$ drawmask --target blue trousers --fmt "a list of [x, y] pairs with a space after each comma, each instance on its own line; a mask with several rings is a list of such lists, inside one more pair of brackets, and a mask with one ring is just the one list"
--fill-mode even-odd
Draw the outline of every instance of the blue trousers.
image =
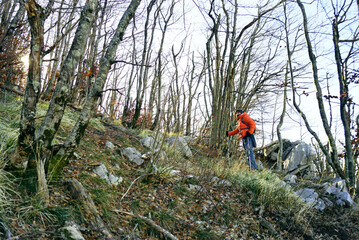
[[258, 165], [257, 165], [253, 151], [254, 144], [256, 143], [252, 142], [256, 140], [251, 140], [254, 138], [248, 135], [242, 138], [243, 144], [243, 146], [246, 152], [247, 157], [247, 161], [250, 167], [250, 169], [254, 170], [258, 170]]

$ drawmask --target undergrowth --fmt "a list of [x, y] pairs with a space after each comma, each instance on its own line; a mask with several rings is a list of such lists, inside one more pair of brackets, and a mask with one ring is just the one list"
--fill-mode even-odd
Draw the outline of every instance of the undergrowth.
[[[98, 117], [91, 121], [88, 131], [76, 152], [79, 157], [70, 160], [68, 165], [57, 180], [74, 177], [79, 179], [90, 195], [104, 221], [111, 226], [111, 230], [119, 229], [121, 224], [121, 231], [141, 239], [167, 239], [163, 234], [144, 221], [133, 216], [125, 215], [120, 212], [135, 213], [151, 219], [165, 229], [185, 239], [223, 239], [229, 233], [233, 240], [242, 237], [249, 239], [258, 239], [261, 235], [252, 234], [260, 231], [257, 218], [269, 216], [268, 212], [281, 212], [297, 224], [309, 224], [308, 218], [310, 214], [308, 207], [294, 194], [292, 188], [284, 186], [278, 175], [269, 170], [249, 171], [244, 156], [222, 157], [213, 149], [195, 146], [194, 157], [186, 158], [178, 151], [163, 141], [163, 136], [159, 136], [161, 149], [165, 152], [152, 162], [148, 159], [142, 167], [131, 163], [121, 155], [121, 147], [135, 147], [143, 153], [150, 150], [141, 146], [139, 139], [148, 136], [156, 136], [156, 133], [149, 131], [132, 131], [121, 128], [106, 129]], [[33, 222], [44, 227], [48, 225], [59, 227], [69, 218], [75, 219], [80, 224], [85, 222], [88, 217], [82, 211], [81, 201], [69, 199], [60, 182], [51, 182], [51, 195], [56, 204], [45, 206], [43, 202], [35, 196], [20, 195], [15, 192], [16, 187], [11, 175], [0, 169], [0, 210], [3, 217], [11, 210], [11, 215], [16, 216], [18, 225], [30, 231]], [[16, 147], [16, 138], [18, 133], [20, 108], [21, 104], [17, 101], [0, 105], [0, 132], [3, 137], [0, 142], [0, 163], [4, 165]], [[60, 130], [54, 143], [62, 143], [78, 118], [78, 112], [67, 110], [61, 124]], [[124, 177], [124, 181], [119, 186], [112, 186], [93, 173], [93, 167], [103, 163], [113, 175]], [[41, 124], [41, 116], [46, 115], [47, 103], [40, 103], [38, 107], [38, 119], [37, 124]], [[118, 149], [113, 150], [106, 147], [106, 141], [112, 141]], [[13, 195], [18, 196], [17, 203], [10, 201]], [[271, 236], [264, 229], [263, 236]], [[4, 119], [5, 112], [8, 117]]]

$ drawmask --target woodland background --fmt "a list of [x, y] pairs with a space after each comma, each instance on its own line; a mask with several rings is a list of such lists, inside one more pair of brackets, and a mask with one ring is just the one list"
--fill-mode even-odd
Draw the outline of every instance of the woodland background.
[[[22, 104], [16, 140], [16, 149], [4, 163], [4, 167], [24, 168], [23, 178], [37, 186], [36, 191], [46, 203], [50, 198], [48, 182], [50, 171], [61, 171], [82, 141], [91, 118], [96, 116], [121, 122], [123, 126], [134, 129], [147, 129], [157, 132], [197, 137], [206, 143], [210, 149], [224, 155], [237, 150], [238, 140], [225, 138], [225, 131], [235, 127], [234, 110], [240, 108], [249, 113], [257, 123], [257, 138], [261, 147], [277, 139], [281, 144], [283, 137], [310, 142], [319, 150], [320, 160], [326, 163], [328, 170], [345, 180], [353, 197], [358, 187], [359, 116], [358, 111], [358, 69], [356, 64], [358, 49], [359, 5], [357, 1], [332, 0], [320, 1], [254, 1], [250, 3], [238, 0], [225, 1], [215, 0], [202, 1], [160, 0], [142, 1], [52, 0], [46, 1], [2, 0], [0, 6], [0, 83], [4, 104], [8, 101], [7, 95], [16, 94], [21, 97]], [[67, 108], [80, 113], [64, 137], [61, 133], [61, 123]], [[45, 114], [40, 114], [36, 109], [43, 103], [48, 104]], [[279, 171], [282, 166], [282, 149], [278, 155], [276, 167]], [[1, 133], [6, 146], [6, 133]]]

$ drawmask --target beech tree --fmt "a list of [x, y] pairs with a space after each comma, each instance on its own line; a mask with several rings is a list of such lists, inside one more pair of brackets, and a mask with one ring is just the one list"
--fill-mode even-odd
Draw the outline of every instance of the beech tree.
[[102, 95], [102, 90], [111, 66], [115, 61], [116, 50], [123, 37], [124, 33], [136, 10], [141, 1], [137, 0], [132, 0], [120, 21], [116, 31], [101, 61], [99, 71], [91, 91], [87, 98], [86, 103], [76, 124], [63, 145], [57, 146], [53, 145], [53, 140], [59, 128], [67, 104], [70, 103], [74, 76], [77, 68], [84, 57], [87, 44], [94, 22], [96, 11], [98, 4], [98, 0], [88, 0], [83, 8], [75, 34], [73, 38], [71, 46], [61, 67], [55, 88], [53, 92], [47, 112], [42, 121], [39, 128], [35, 128], [36, 106], [39, 100], [41, 85], [41, 76], [42, 58], [45, 51], [43, 38], [44, 30], [44, 22], [49, 15], [51, 11], [54, 1], [50, 0], [46, 8], [42, 8], [35, 0], [30, 0], [25, 4], [31, 28], [31, 47], [29, 73], [27, 81], [26, 90], [22, 109], [19, 141], [19, 145], [27, 154], [27, 160], [28, 162], [26, 172], [28, 176], [32, 176], [35, 170], [37, 174], [37, 191], [46, 202], [48, 198], [47, 182], [48, 172], [56, 170], [56, 166], [61, 168], [64, 164], [63, 162], [79, 143], [82, 137], [90, 119], [98, 107], [98, 100]]
[[21, 56], [26, 54], [28, 46], [27, 35], [28, 37], [27, 26], [24, 24], [25, 8], [23, 1], [1, 1], [0, 6], [0, 12], [1, 16], [0, 21], [0, 87], [6, 91], [11, 91], [21, 95], [21, 88], [24, 87], [21, 81], [24, 74], [22, 61], [20, 60]]
[[[345, 168], [346, 176], [348, 177], [350, 185], [354, 188], [356, 179], [355, 176], [355, 164], [353, 156], [352, 145], [352, 140], [350, 122], [350, 116], [349, 112], [350, 110], [351, 100], [349, 84], [350, 82], [348, 78], [350, 61], [355, 53], [355, 44], [359, 39], [359, 24], [356, 28], [352, 34], [349, 39], [342, 39], [340, 31], [341, 25], [348, 24], [346, 20], [349, 11], [354, 4], [354, 1], [350, 1], [347, 5], [343, 5], [336, 8], [334, 4], [332, 4], [333, 8], [332, 30], [334, 50], [339, 86], [339, 90], [340, 112], [341, 120], [344, 128], [345, 150]], [[341, 44], [344, 42], [350, 43], [349, 49], [346, 53], [346, 55], [343, 59], [342, 55], [343, 55]]]
[[[38, 192], [47, 203], [49, 197], [48, 193], [45, 169], [51, 155], [52, 147], [51, 143], [58, 129], [69, 97], [68, 95], [75, 69], [83, 55], [85, 43], [87, 41], [88, 31], [92, 24], [94, 10], [98, 1], [88, 1], [84, 7], [71, 49], [61, 70], [59, 78], [46, 115], [41, 125], [37, 130], [35, 126], [36, 107], [39, 99], [41, 87], [41, 76], [42, 58], [44, 46], [43, 47], [44, 22], [49, 15], [54, 2], [53, 0], [49, 1], [48, 6], [44, 9], [34, 0], [30, 0], [25, 4], [28, 15], [31, 31], [31, 40], [30, 61], [29, 70], [21, 116], [20, 132], [18, 140], [19, 146], [27, 152], [28, 162], [26, 171], [30, 174], [35, 169], [37, 173], [37, 180]], [[49, 150], [43, 149], [43, 147]]]
[[[254, 62], [252, 50], [258, 42], [259, 33], [263, 26], [261, 20], [279, 6], [283, 1], [271, 5], [267, 4], [265, 6], [259, 7], [257, 15], [248, 24], [242, 25], [238, 25], [238, 14], [241, 9], [237, 0], [230, 4], [225, 1], [220, 1], [221, 7], [217, 8], [217, 1], [212, 1], [207, 14], [211, 21], [210, 32], [206, 45], [207, 70], [208, 84], [211, 94], [211, 115], [213, 116], [211, 130], [211, 145], [218, 147], [222, 141], [226, 127], [229, 128], [231, 119], [231, 114], [235, 108], [243, 108], [245, 111], [249, 109], [252, 98], [263, 88], [265, 82], [278, 75], [281, 70], [271, 73], [267, 69], [270, 63], [274, 58], [276, 50], [270, 50], [262, 55], [262, 58], [258, 58], [259, 62], [264, 59], [264, 64], [250, 65]], [[255, 66], [260, 68], [260, 78], [248, 78], [249, 71]], [[247, 38], [248, 34], [252, 37]], [[251, 32], [249, 34], [244, 33]]]
[[[345, 39], [341, 39], [340, 35], [340, 31], [344, 31], [348, 25], [348, 21], [352, 20], [349, 16], [352, 6], [354, 6], [354, 1], [339, 3], [332, 2], [331, 6], [333, 13], [329, 20], [331, 21], [333, 42], [334, 49], [333, 54], [337, 71], [337, 75], [339, 84], [339, 93], [336, 97], [330, 94], [324, 95], [320, 84], [319, 69], [317, 62], [317, 57], [315, 54], [309, 29], [309, 25], [305, 8], [301, 0], [297, 0], [297, 4], [302, 14], [303, 20], [303, 26], [309, 59], [312, 65], [312, 77], [315, 88], [317, 102], [322, 124], [328, 139], [329, 146], [329, 150], [321, 143], [319, 138], [315, 132], [311, 129], [310, 125], [303, 112], [296, 107], [305, 122], [308, 130], [317, 141], [320, 148], [326, 157], [327, 161], [338, 175], [347, 181], [348, 185], [354, 187], [355, 185], [355, 163], [353, 157], [350, 126], [350, 109], [351, 101], [348, 77], [350, 65], [355, 53], [354, 48], [358, 34], [358, 27], [350, 23], [350, 27], [354, 26], [353, 30], [346, 31], [345, 35]], [[330, 122], [328, 119], [323, 98], [328, 99], [335, 98], [339, 99], [340, 113], [342, 125], [344, 130], [345, 150], [345, 172], [342, 168], [339, 159], [338, 144], [333, 135]], [[325, 12], [326, 11], [329, 17], [329, 14], [324, 3], [321, 4]], [[345, 59], [342, 56], [344, 51], [346, 55]], [[346, 25], [341, 28], [341, 24]]]

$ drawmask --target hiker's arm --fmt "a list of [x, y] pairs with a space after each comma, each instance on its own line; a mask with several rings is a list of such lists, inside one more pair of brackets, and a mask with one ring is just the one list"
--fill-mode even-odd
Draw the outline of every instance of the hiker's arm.
[[235, 135], [239, 133], [239, 129], [237, 127], [235, 130], [228, 132], [228, 135], [231, 136]]

